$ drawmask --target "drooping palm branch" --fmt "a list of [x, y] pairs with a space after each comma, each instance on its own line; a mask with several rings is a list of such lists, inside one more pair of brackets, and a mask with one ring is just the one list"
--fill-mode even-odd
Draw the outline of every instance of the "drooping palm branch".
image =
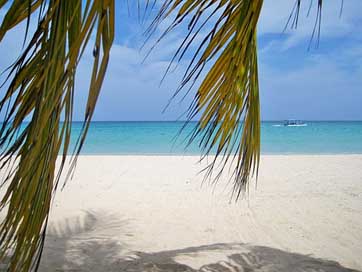
[[[20, 23], [26, 20], [28, 29], [30, 20], [38, 19], [36, 30], [25, 42], [20, 56], [7, 72], [9, 85], [0, 102], [0, 111], [5, 113], [5, 118], [0, 130], [0, 167], [3, 173], [2, 187], [7, 189], [0, 203], [0, 210], [7, 209], [6, 216], [0, 227], [0, 262], [9, 254], [11, 259], [9, 271], [27, 271], [38, 266], [42, 250], [51, 202], [59, 181], [69, 147], [73, 111], [74, 83], [77, 65], [88, 43], [92, 41], [94, 59], [83, 129], [76, 147], [75, 154], [79, 154], [85, 139], [104, 77], [114, 36], [114, 0], [0, 0], [0, 8], [7, 10], [0, 27], [0, 42], [7, 32]], [[201, 114], [200, 120], [189, 141], [201, 136], [200, 144], [206, 155], [216, 148], [215, 160], [206, 168], [209, 175], [213, 172], [217, 158], [221, 159], [221, 171], [229, 161], [236, 159], [233, 175], [235, 198], [244, 190], [251, 175], [258, 169], [260, 148], [260, 119], [257, 65], [256, 28], [263, 0], [163, 0], [160, 10], [151, 28], [167, 17], [176, 16], [165, 34], [187, 19], [189, 31], [173, 60], [180, 60], [203, 29], [209, 27], [186, 72], [178, 91], [197, 81], [208, 63], [213, 64], [203, 79], [190, 108], [188, 118], [192, 119], [196, 114]], [[61, 152], [60, 170], [56, 173], [56, 159]], [[156, 2], [146, 0], [146, 10]], [[323, 2], [318, 0], [318, 10]], [[300, 6], [301, 0], [297, 0], [296, 5]], [[29, 118], [29, 123], [23, 123]], [[75, 155], [72, 167], [76, 160]]]
[[[5, 255], [11, 252], [10, 271], [27, 271], [38, 266], [43, 245], [52, 196], [58, 184], [60, 175], [56, 173], [56, 160], [59, 153], [63, 155], [60, 166], [60, 172], [64, 165], [69, 146], [73, 112], [74, 82], [77, 65], [89, 41], [94, 43], [94, 61], [90, 84], [83, 129], [76, 148], [77, 155], [83, 144], [102, 84], [108, 62], [110, 50], [114, 35], [114, 1], [110, 0], [74, 0], [70, 1], [56, 0], [35, 0], [29, 1], [15, 0], [13, 1], [0, 1], [0, 7], [9, 6], [0, 28], [0, 42], [8, 31], [24, 20], [28, 23], [37, 17], [37, 26], [35, 32], [25, 45], [18, 59], [9, 69], [9, 86], [0, 102], [0, 111], [6, 110], [5, 117], [0, 131], [1, 159], [1, 170], [5, 171], [3, 185], [6, 185], [7, 190], [0, 203], [0, 209], [7, 209], [7, 214], [0, 227], [0, 260], [4, 259]], [[95, 38], [89, 38], [95, 32]], [[28, 123], [23, 122], [30, 118]]]
[[[234, 192], [236, 199], [244, 189], [252, 173], [257, 170], [259, 162], [260, 144], [260, 120], [256, 33], [257, 23], [262, 6], [263, 0], [222, 1], [214, 0], [192, 0], [180, 1], [166, 0], [161, 8], [161, 11], [151, 27], [157, 25], [160, 21], [174, 12], [177, 14], [171, 24], [166, 30], [166, 34], [185, 20], [188, 20], [188, 33], [175, 55], [174, 60], [181, 60], [198, 35], [202, 35], [201, 41], [189, 65], [176, 94], [188, 84], [192, 86], [197, 81], [208, 62], [214, 62], [212, 66], [203, 79], [188, 113], [188, 120], [192, 119], [198, 114], [202, 114], [198, 123], [190, 138], [190, 142], [200, 136], [200, 145], [206, 157], [210, 152], [217, 151], [214, 159], [207, 167], [205, 176], [210, 176], [215, 168], [217, 159], [220, 158], [221, 166], [217, 176], [218, 178], [228, 161], [236, 159], [235, 167], [232, 175], [234, 179]], [[199, 33], [210, 24], [212, 25], [204, 35]]]

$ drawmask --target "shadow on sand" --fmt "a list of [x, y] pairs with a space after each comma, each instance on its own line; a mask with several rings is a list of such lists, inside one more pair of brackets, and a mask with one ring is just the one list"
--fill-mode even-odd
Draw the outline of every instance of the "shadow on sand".
[[58, 226], [49, 229], [48, 239], [41, 266], [39, 271], [113, 271], [136, 272], [228, 272], [241, 271], [290, 272], [294, 271], [317, 272], [358, 271], [343, 267], [337, 262], [316, 258], [306, 255], [288, 252], [268, 247], [256, 246], [245, 244], [214, 244], [168, 251], [150, 253], [125, 251], [126, 244], [119, 243], [112, 236], [112, 229], [119, 234], [121, 232], [127, 233], [127, 220], [115, 220], [113, 216], [102, 213], [98, 214], [87, 212], [83, 220], [69, 220]]
[[[129, 222], [125, 220], [120, 220], [118, 216], [103, 213], [86, 212], [81, 218], [69, 219], [55, 226], [49, 228], [46, 244], [39, 271], [89, 271], [98, 272], [109, 271], [138, 272], [235, 272], [239, 271], [248, 272], [336, 272], [359, 271], [346, 268], [336, 262], [301, 254], [288, 252], [273, 248], [246, 244], [218, 244], [206, 245], [175, 250], [148, 253], [144, 252], [131, 252], [126, 250], [127, 246], [126, 242], [119, 242], [133, 237], [128, 228]], [[3, 263], [0, 271], [5, 271]]]

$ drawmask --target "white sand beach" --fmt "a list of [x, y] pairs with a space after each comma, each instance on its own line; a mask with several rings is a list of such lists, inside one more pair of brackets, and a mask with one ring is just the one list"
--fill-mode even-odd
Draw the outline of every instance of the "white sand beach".
[[187, 156], [80, 156], [74, 177], [63, 190], [58, 192], [52, 209], [47, 239], [40, 271], [224, 271], [347, 271], [362, 270], [362, 155], [356, 155], [302, 155], [274, 155], [262, 157], [257, 190], [252, 184], [248, 196], [236, 203], [230, 200], [230, 189], [224, 176], [216, 186], [202, 185], [203, 175], [198, 173], [205, 164], [197, 164], [199, 157]]

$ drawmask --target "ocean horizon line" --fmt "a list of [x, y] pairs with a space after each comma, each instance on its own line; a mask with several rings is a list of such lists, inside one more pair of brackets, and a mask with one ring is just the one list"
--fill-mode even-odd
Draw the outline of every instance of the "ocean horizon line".
[[[176, 121], [168, 120], [93, 120], [89, 122], [92, 123], [197, 123], [200, 121], [196, 120], [189, 121], [187, 120], [174, 120]], [[362, 123], [362, 120], [335, 120], [331, 119], [329, 120], [299, 119], [294, 118], [290, 119], [270, 120], [261, 120], [261, 123], [265, 123], [282, 122], [290, 120], [296, 120], [306, 122], [310, 122], [319, 123], [323, 122], [328, 123], [328, 122], [339, 123], [349, 122]], [[76, 124], [80, 123], [84, 123], [84, 121], [80, 120], [74, 120], [71, 122]], [[23, 124], [27, 124], [31, 122], [32, 121], [24, 121]], [[3, 124], [3, 121], [0, 121], [0, 124]], [[64, 121], [60, 121], [60, 123], [64, 123]], [[239, 123], [243, 123], [243, 121], [239, 121]]]
[[[187, 123], [185, 122], [194, 123], [200, 122], [197, 120], [190, 121], [186, 120], [174, 120], [176, 121], [168, 120], [92, 120], [91, 123], [104, 122], [102, 123], [111, 122], [125, 122], [123, 123], [132, 122], [143, 122], [147, 123], [147, 122], [151, 123], [155, 122], [162, 123]], [[300, 119], [292, 118], [294, 119], [290, 119], [270, 120], [261, 120], [261, 122], [282, 122], [288, 120], [300, 120], [306, 122], [362, 122], [362, 120], [337, 120], [329, 119], [331, 120], [304, 119]], [[77, 120], [76, 121], [72, 121], [72, 123], [82, 123], [85, 121]], [[244, 121], [240, 121], [241, 124]]]
[[[84, 153], [80, 152], [79, 156], [92, 157], [115, 157], [119, 156], [124, 157], [159, 157], [157, 156], [166, 157], [203, 157], [202, 160], [215, 156], [214, 152], [207, 155], [200, 153], [160, 153], [104, 153]], [[335, 152], [327, 153], [295, 153], [291, 152], [281, 153], [269, 153], [261, 152], [260, 155], [261, 157], [278, 156], [323, 156], [327, 157], [330, 156], [354, 156], [358, 157], [362, 156], [362, 152], [360, 153], [333, 153]], [[75, 154], [69, 153], [65, 156], [71, 157], [75, 156]], [[62, 157], [63, 155], [59, 153], [58, 157]], [[220, 158], [226, 155], [219, 155]], [[232, 152], [231, 156], [235, 155]]]

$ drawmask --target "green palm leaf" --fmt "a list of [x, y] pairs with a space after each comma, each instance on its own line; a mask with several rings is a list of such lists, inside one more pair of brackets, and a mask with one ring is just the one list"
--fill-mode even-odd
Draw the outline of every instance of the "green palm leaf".
[[152, 26], [156, 26], [163, 18], [176, 15], [172, 23], [166, 30], [165, 34], [187, 19], [189, 32], [177, 52], [173, 60], [182, 58], [211, 17], [215, 23], [203, 38], [195, 54], [176, 94], [190, 83], [192, 87], [209, 61], [213, 61], [213, 65], [204, 78], [196, 94], [188, 115], [189, 121], [197, 114], [201, 115], [198, 125], [191, 136], [191, 141], [200, 136], [200, 145], [203, 149], [205, 156], [216, 149], [216, 156], [206, 169], [207, 176], [211, 176], [218, 160], [220, 158], [221, 167], [216, 177], [219, 177], [227, 163], [236, 158], [235, 167], [233, 172], [234, 184], [234, 195], [237, 199], [245, 188], [249, 178], [258, 167], [260, 148], [260, 125], [259, 92], [257, 73], [257, 61], [256, 28], [263, 1], [256, 0], [223, 1], [211, 0], [198, 0], [176, 1], [168, 0], [162, 5], [160, 13]]
[[[9, 271], [29, 271], [32, 267], [36, 268], [39, 262], [44, 240], [51, 200], [59, 180], [60, 172], [55, 176], [55, 165], [58, 153], [62, 152], [63, 158], [59, 169], [63, 168], [69, 146], [73, 110], [74, 82], [77, 65], [94, 29], [95, 30], [94, 53], [94, 63], [91, 78], [84, 125], [76, 150], [78, 155], [84, 141], [104, 77], [114, 36], [114, 1], [85, 1], [80, 0], [66, 1], [30, 1], [14, 0], [7, 11], [0, 28], [0, 41], [9, 30], [24, 20], [33, 19], [36, 11], [40, 14], [36, 31], [24, 48], [18, 60], [10, 67], [9, 78], [11, 78], [10, 84], [0, 104], [1, 111], [6, 105], [8, 109], [0, 131], [0, 146], [6, 150], [1, 154], [1, 169], [7, 172], [4, 183], [8, 188], [0, 203], [0, 209], [8, 208], [6, 217], [0, 228], [0, 259], [4, 258], [6, 254], [12, 251]], [[25, 129], [19, 134], [26, 118], [30, 118], [30, 122], [25, 124]], [[0, 7], [4, 6], [7, 1], [0, 1]], [[64, 123], [59, 121], [64, 117]]]

